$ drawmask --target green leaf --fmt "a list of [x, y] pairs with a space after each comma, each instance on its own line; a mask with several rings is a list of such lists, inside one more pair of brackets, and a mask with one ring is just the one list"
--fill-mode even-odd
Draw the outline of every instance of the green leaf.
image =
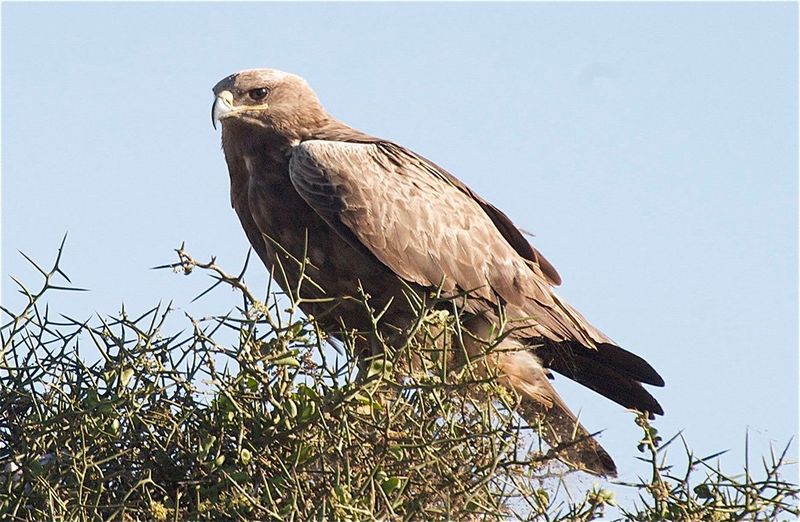
[[300, 362], [296, 358], [290, 356], [284, 357], [279, 359], [272, 362], [272, 364], [277, 366], [281, 366], [300, 367]]
[[201, 459], [205, 459], [208, 455], [212, 446], [216, 442], [217, 438], [215, 435], [210, 435], [201, 441], [199, 455]]
[[252, 456], [252, 453], [246, 448], [242, 448], [240, 452], [240, 459], [243, 465], [248, 465], [251, 460]]
[[381, 487], [383, 491], [387, 496], [397, 489], [401, 486], [403, 482], [403, 477], [394, 476], [385, 480], [381, 483]]
[[393, 368], [393, 364], [391, 361], [384, 359], [380, 358], [372, 361], [369, 366], [367, 376], [368, 379], [378, 376], [387, 377], [390, 373]]
[[121, 386], [126, 387], [129, 382], [134, 373], [134, 372], [133, 368], [128, 368], [124, 370], [123, 370], [120, 375], [120, 382]]
[[298, 448], [296, 460], [298, 464], [302, 464], [309, 460], [313, 455], [313, 448], [302, 443], [299, 449]]
[[252, 477], [246, 472], [242, 471], [236, 471], [230, 474], [232, 480], [239, 484], [244, 484], [248, 483], [252, 481]]
[[390, 455], [397, 461], [402, 461], [404, 457], [404, 450], [402, 446], [393, 445], [395, 446], [390, 446], [387, 450]]
[[295, 401], [291, 399], [289, 399], [284, 402], [284, 408], [287, 414], [291, 419], [297, 417], [297, 405]]
[[290, 329], [292, 337], [296, 337], [303, 329], [304, 325], [305, 327], [305, 322], [301, 321], [298, 321], [292, 325], [291, 329]]

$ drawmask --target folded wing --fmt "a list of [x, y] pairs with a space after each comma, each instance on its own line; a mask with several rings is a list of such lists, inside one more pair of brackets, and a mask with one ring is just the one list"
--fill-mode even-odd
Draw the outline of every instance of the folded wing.
[[661, 408], [641, 386], [640, 381], [663, 386], [663, 380], [643, 359], [618, 347], [551, 290], [558, 276], [549, 263], [537, 261], [537, 253], [528, 245], [529, 252], [519, 241], [526, 241], [505, 215], [477, 196], [447, 172], [412, 152], [389, 142], [361, 143], [313, 140], [294, 147], [290, 163], [290, 179], [302, 198], [334, 229], [350, 243], [369, 252], [401, 278], [428, 287], [440, 287], [446, 292], [470, 291], [490, 304], [501, 302], [518, 317], [525, 317], [527, 335], [547, 340], [541, 352], [545, 364], [624, 405], [653, 413], [661, 413]]
[[290, 174], [293, 185], [308, 204], [345, 239], [359, 248], [365, 248], [400, 277], [423, 286], [441, 286], [445, 292], [471, 291], [490, 302], [500, 301], [528, 309], [535, 302], [533, 318], [541, 335], [560, 340], [582, 335], [554, 299], [547, 279], [539, 265], [522, 257], [504, 236], [478, 201], [438, 172], [425, 160], [391, 144], [338, 142], [316, 140], [302, 143], [295, 147], [290, 161]]

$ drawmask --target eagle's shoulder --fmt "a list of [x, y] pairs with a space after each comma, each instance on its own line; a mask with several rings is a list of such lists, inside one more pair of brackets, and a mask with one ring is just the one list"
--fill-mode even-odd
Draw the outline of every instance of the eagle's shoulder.
[[372, 142], [344, 141], [321, 139], [310, 139], [298, 143], [291, 149], [290, 162], [311, 162], [324, 163], [328, 161], [337, 161], [352, 162], [359, 159], [364, 160], [373, 159], [378, 151], [378, 142]]

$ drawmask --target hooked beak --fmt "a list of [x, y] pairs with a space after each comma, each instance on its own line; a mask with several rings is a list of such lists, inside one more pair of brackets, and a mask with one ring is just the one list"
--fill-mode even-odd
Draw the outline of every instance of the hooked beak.
[[229, 91], [225, 90], [220, 92], [216, 97], [212, 106], [212, 124], [215, 130], [216, 128], [216, 122], [221, 120], [229, 116], [234, 112], [233, 101], [233, 94]]

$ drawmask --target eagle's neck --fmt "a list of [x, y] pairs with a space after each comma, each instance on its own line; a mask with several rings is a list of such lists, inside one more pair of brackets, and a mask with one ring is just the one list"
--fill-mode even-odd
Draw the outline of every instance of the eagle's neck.
[[261, 128], [249, 125], [225, 125], [222, 132], [222, 144], [226, 157], [253, 158], [259, 158], [259, 161], [271, 163], [277, 166], [288, 164], [288, 155], [292, 146], [296, 144], [296, 139], [270, 129]]

